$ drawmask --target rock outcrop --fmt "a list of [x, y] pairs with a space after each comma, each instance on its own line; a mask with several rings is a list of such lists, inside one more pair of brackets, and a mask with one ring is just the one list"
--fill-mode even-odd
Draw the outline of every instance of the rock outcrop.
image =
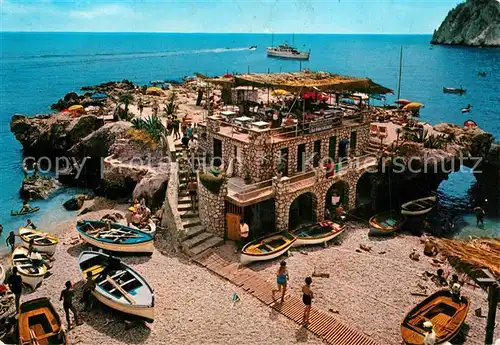
[[82, 139], [93, 132], [104, 124], [102, 119], [92, 115], [82, 116], [76, 118], [66, 114], [54, 114], [52, 115], [40, 115], [33, 117], [29, 117], [22, 115], [14, 115], [11, 120], [10, 125], [10, 129], [17, 139], [22, 145], [25, 154], [29, 154], [37, 156], [45, 156], [52, 157], [63, 154]]
[[140, 182], [135, 186], [133, 193], [133, 198], [140, 200], [141, 198], [145, 198], [146, 204], [152, 209], [156, 209], [162, 206], [165, 197], [169, 175], [168, 169], [167, 171], [154, 172], [150, 172], [142, 178]]
[[91, 195], [83, 194], [79, 194], [74, 196], [70, 199], [63, 203], [63, 207], [67, 210], [70, 211], [74, 211], [78, 210], [82, 208], [84, 204], [84, 201], [89, 200], [90, 200], [94, 197]]
[[20, 194], [21, 198], [26, 199], [47, 199], [50, 193], [57, 189], [58, 185], [54, 179], [49, 177], [30, 177], [23, 180], [22, 186], [20, 190]]
[[446, 18], [437, 30], [435, 30], [431, 43], [433, 44], [462, 45], [484, 47], [500, 47], [500, 2], [497, 0], [468, 0], [464, 3], [462, 3], [449, 12]]

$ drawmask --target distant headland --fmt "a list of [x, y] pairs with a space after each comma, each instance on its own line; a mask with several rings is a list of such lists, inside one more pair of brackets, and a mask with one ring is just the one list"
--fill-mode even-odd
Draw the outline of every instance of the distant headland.
[[460, 4], [450, 11], [447, 16], [438, 29], [434, 31], [431, 44], [458, 45], [481, 47], [500, 47], [500, 2], [497, 0], [469, 0]]

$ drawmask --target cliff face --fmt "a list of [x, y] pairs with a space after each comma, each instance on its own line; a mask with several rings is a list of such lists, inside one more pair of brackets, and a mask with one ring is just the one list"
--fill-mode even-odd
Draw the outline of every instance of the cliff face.
[[432, 44], [463, 45], [483, 47], [500, 47], [500, 2], [497, 0], [467, 0], [466, 2], [458, 5], [457, 7], [450, 11], [438, 30], [435, 31], [431, 42]]

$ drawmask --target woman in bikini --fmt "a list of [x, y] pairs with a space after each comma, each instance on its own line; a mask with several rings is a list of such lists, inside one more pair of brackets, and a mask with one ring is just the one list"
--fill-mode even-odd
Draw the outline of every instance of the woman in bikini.
[[282, 292], [281, 301], [282, 304], [284, 301], [284, 297], [286, 292], [287, 284], [287, 280], [289, 279], [285, 261], [282, 261], [279, 268], [276, 276], [277, 276], [276, 280], [278, 289], [272, 291], [273, 297], [274, 299], [274, 294], [277, 292]]
[[302, 288], [303, 295], [302, 298], [303, 302], [305, 306], [303, 318], [303, 324], [305, 325], [309, 324], [309, 316], [313, 297], [313, 293], [310, 287], [310, 286], [312, 282], [312, 278], [311, 277], [307, 277], [306, 279], [305, 277], [305, 284]]

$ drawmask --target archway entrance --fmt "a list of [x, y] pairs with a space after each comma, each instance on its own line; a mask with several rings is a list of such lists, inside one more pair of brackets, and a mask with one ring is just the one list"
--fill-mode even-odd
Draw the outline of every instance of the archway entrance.
[[348, 205], [349, 188], [347, 183], [343, 181], [338, 181], [331, 186], [328, 190], [326, 194], [325, 204], [325, 208], [327, 212], [325, 214], [325, 218], [330, 219], [334, 219], [336, 212], [337, 208], [342, 205], [345, 209]]
[[317, 199], [315, 195], [311, 192], [307, 192], [300, 195], [294, 200], [290, 206], [289, 215], [289, 229], [291, 230], [296, 228], [303, 224], [308, 224], [316, 222], [317, 218], [316, 211], [317, 203]]
[[372, 195], [373, 183], [372, 178], [373, 180], [373, 174], [369, 173], [364, 173], [358, 180], [356, 187], [356, 208], [364, 208], [369, 207], [373, 200]]

